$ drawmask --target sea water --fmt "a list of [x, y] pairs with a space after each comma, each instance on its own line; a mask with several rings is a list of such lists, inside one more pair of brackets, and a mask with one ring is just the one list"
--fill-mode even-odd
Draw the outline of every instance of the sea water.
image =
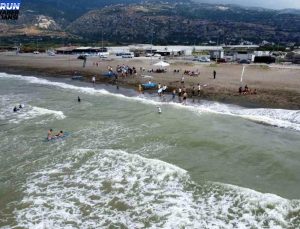
[[[141, 95], [131, 90], [102, 85], [92, 86], [86, 83], [73, 82], [67, 79], [49, 79], [0, 73], [0, 228], [7, 228], [198, 228], [300, 228], [300, 111], [273, 109], [253, 109], [207, 101], [189, 101], [186, 106], [171, 100], [171, 95], [167, 95], [164, 101], [153, 95]], [[51, 127], [55, 133], [61, 130], [70, 133], [66, 138], [49, 142], [45, 141], [46, 133]], [[13, 107], [19, 104], [25, 104], [24, 108], [17, 113], [13, 113]], [[161, 107], [163, 113], [157, 114], [157, 106]], [[79, 95], [82, 102], [76, 102]]]

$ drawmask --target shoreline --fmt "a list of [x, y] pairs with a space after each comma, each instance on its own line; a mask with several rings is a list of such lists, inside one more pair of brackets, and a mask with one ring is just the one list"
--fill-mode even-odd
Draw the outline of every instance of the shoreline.
[[[300, 110], [300, 83], [298, 92], [286, 86], [282, 87], [273, 87], [266, 88], [258, 82], [258, 95], [239, 95], [238, 90], [238, 83], [234, 82], [235, 85], [226, 85], [225, 79], [220, 79], [225, 82], [215, 81], [208, 77], [204, 83], [202, 76], [199, 77], [185, 76], [185, 85], [188, 95], [188, 99], [192, 99], [191, 90], [193, 86], [197, 89], [196, 81], [201, 81], [201, 85], [207, 82], [207, 87], [202, 87], [202, 92], [200, 97], [196, 96], [194, 100], [202, 99], [224, 103], [237, 105], [248, 108], [270, 108], [279, 109]], [[69, 65], [56, 65], [52, 58], [46, 57], [40, 57], [44, 62], [40, 64], [26, 57], [15, 56], [8, 56], [0, 55], [0, 72], [5, 72], [9, 74], [18, 74], [26, 76], [61, 78], [71, 78], [75, 71], [77, 75], [83, 76], [85, 82], [90, 82], [92, 77], [96, 75], [96, 83], [113, 85], [113, 79], [108, 78], [101, 76], [105, 71], [105, 66], [112, 64], [112, 61], [102, 61], [100, 67], [96, 69], [90, 66], [82, 68], [82, 61], [75, 59], [69, 60]], [[167, 93], [170, 93], [172, 90], [181, 86], [180, 80], [182, 74], [175, 75], [172, 71], [165, 75], [138, 71], [137, 75], [133, 75], [126, 78], [118, 77], [118, 86], [125, 88], [129, 88], [138, 91], [138, 85], [149, 80], [142, 77], [142, 75], [155, 75], [150, 79], [154, 82], [160, 82], [163, 86], [165, 83], [168, 87]], [[216, 67], [218, 71], [228, 68], [236, 68], [239, 66], [228, 66], [222, 65]], [[158, 91], [155, 89], [153, 90], [146, 90], [145, 92], [154, 94]], [[210, 69], [206, 66], [200, 66], [203, 70]], [[15, 57], [18, 61], [12, 61]], [[176, 61], [173, 67], [177, 67]], [[297, 89], [298, 84], [294, 85]], [[121, 59], [120, 63], [125, 61]], [[260, 70], [265, 72], [265, 69]], [[300, 72], [299, 70], [292, 70]], [[220, 78], [223, 76], [216, 76]], [[137, 61], [132, 63], [136, 64]]]

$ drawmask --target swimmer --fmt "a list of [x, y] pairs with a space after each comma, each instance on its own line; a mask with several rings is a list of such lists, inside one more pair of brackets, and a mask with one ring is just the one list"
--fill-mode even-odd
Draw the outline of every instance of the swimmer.
[[54, 130], [50, 129], [47, 134], [47, 139], [50, 140], [53, 138], [53, 134], [52, 136], [53, 131]]
[[13, 112], [16, 112], [20, 110], [16, 107], [16, 106], [13, 108]]
[[56, 137], [63, 137], [64, 135], [63, 131], [60, 131], [57, 135], [56, 133]]
[[81, 100], [79, 96], [78, 97], [78, 102], [81, 102]]
[[162, 112], [161, 107], [157, 106], [158, 110], [158, 113], [161, 114]]

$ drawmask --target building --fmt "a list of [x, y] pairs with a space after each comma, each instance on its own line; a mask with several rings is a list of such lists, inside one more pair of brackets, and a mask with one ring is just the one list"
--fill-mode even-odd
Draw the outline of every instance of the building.
[[78, 47], [76, 46], [69, 46], [67, 47], [62, 47], [55, 49], [56, 54], [69, 55], [73, 54], [73, 51]]
[[103, 47], [81, 47], [73, 46], [70, 46], [66, 47], [62, 47], [55, 49], [56, 53], [57, 54], [66, 54], [70, 55], [79, 54], [77, 55], [86, 54], [95, 55], [99, 53], [100, 52], [107, 52], [107, 48]]

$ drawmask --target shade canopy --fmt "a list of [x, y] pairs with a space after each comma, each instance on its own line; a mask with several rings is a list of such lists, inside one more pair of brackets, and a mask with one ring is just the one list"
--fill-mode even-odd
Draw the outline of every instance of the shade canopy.
[[170, 66], [170, 64], [166, 62], [162, 61], [159, 62], [155, 64], [154, 65], [154, 66], [165, 67]]

